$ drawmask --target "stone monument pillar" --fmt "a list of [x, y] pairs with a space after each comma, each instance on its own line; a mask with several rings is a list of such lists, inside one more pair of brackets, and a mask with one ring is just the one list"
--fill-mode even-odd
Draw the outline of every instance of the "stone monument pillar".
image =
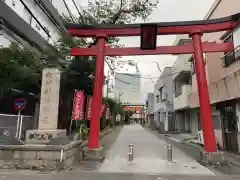
[[57, 129], [58, 121], [58, 112], [59, 102], [60, 80], [60, 72], [58, 69], [54, 68], [47, 68], [43, 70], [42, 75], [41, 95], [40, 104], [40, 109], [38, 126], [38, 130], [29, 130], [27, 131], [26, 142], [29, 143], [46, 143], [50, 141], [52, 139], [59, 136], [66, 136], [66, 130]]
[[41, 95], [40, 106], [40, 111], [39, 118], [38, 129], [42, 130], [43, 129], [57, 129], [58, 117], [58, 109], [59, 99], [60, 79], [60, 73], [61, 72], [56, 69], [52, 68], [48, 68], [43, 70], [42, 77]]

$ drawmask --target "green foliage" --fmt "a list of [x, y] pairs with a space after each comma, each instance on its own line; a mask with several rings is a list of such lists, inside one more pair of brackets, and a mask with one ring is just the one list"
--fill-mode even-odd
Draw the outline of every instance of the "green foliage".
[[124, 112], [122, 104], [115, 100], [111, 98], [105, 98], [107, 97], [103, 98], [103, 104], [105, 104], [109, 107], [111, 112], [114, 114], [118, 114], [118, 113], [122, 115], [124, 114]]
[[14, 88], [19, 89], [24, 91], [36, 93], [40, 91], [40, 77], [43, 65], [44, 66], [48, 66], [48, 65], [47, 61], [46, 63], [41, 61], [41, 56], [39, 56], [39, 54], [32, 52], [24, 48], [19, 47], [15, 44], [11, 44], [10, 47], [6, 48], [1, 48], [0, 51], [0, 68], [1, 66], [0, 75], [0, 87], [1, 89], [0, 94], [2, 95], [11, 88]]
[[77, 133], [78, 133], [83, 137], [84, 137], [88, 136], [89, 132], [89, 128], [84, 124], [85, 125], [82, 125], [78, 128]]
[[[95, 57], [71, 57], [69, 54], [70, 48], [75, 47], [89, 46], [96, 44], [96, 39], [71, 38], [68, 33], [62, 33], [56, 44], [44, 51], [31, 52], [25, 48], [13, 44], [7, 48], [0, 48], [0, 99], [10, 88], [14, 88], [22, 90], [26, 92], [31, 92], [39, 96], [40, 90], [42, 69], [46, 67], [58, 67], [61, 71], [60, 108], [60, 121], [65, 122], [64, 126], [67, 125], [66, 120], [68, 120], [71, 115], [73, 93], [74, 89], [81, 89], [87, 94], [92, 95], [95, 66]], [[155, 7], [157, 6], [158, 0], [153, 3], [151, 0], [116, 0], [112, 1], [106, 0], [89, 0], [88, 8], [86, 9], [81, 8], [81, 11], [78, 18], [79, 23], [92, 24], [120, 24], [131, 23], [139, 19], [147, 20]], [[103, 100], [111, 109], [114, 114], [124, 114], [121, 104], [109, 98]], [[113, 74], [116, 68], [117, 57], [106, 57], [104, 61], [108, 64]], [[115, 47], [123, 46], [119, 44], [119, 38], [109, 37], [107, 40], [107, 44]], [[68, 17], [62, 17], [64, 21], [70, 23], [71, 19]]]

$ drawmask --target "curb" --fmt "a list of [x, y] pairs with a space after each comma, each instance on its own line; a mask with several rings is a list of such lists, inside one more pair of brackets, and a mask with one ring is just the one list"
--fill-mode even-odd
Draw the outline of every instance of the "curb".
[[[240, 163], [236, 163], [231, 160], [227, 157], [226, 156], [225, 152], [223, 150], [224, 156], [225, 159], [226, 157], [226, 161], [231, 164], [235, 166], [240, 167]], [[198, 149], [199, 150], [203, 150], [203, 148], [202, 148], [197, 145], [193, 143], [189, 142], [185, 141], [187, 142], [183, 142], [181, 143], [186, 144]]]
[[[106, 131], [99, 135], [99, 139], [101, 139], [105, 136], [113, 131], [119, 127], [117, 127], [116, 126]], [[85, 147], [87, 145], [88, 141], [89, 140], [84, 140], [81, 145], [83, 147]]]
[[203, 150], [203, 148], [198, 145], [194, 143], [192, 143], [188, 141], [181, 141], [182, 144], [186, 144], [191, 146], [200, 150]]

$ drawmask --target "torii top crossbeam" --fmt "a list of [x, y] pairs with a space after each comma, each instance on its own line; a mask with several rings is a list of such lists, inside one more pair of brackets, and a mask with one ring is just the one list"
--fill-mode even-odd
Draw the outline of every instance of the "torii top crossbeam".
[[[203, 33], [208, 33], [233, 30], [238, 24], [238, 20], [240, 20], [240, 13], [231, 16], [217, 19], [194, 21], [171, 22], [155, 23], [133, 24], [126, 24], [122, 25], [116, 24], [103, 24], [95, 25], [73, 24], [69, 24], [67, 25], [69, 33], [73, 36], [84, 37], [116, 37], [137, 36], [141, 36], [141, 29], [142, 25], [157, 25], [157, 35], [187, 34], [191, 35], [193, 33], [197, 31]], [[194, 52], [193, 46], [189, 44], [178, 46], [160, 46], [155, 49], [154, 52], [151, 50], [142, 50], [138, 47], [118, 48], [113, 48], [106, 46], [105, 51], [105, 56], [116, 56], [147, 55], [151, 55], [154, 53], [155, 55], [162, 54], [193, 54]], [[203, 52], [207, 53], [214, 52], [228, 52], [234, 49], [233, 43], [221, 43], [203, 42]], [[94, 56], [98, 53], [95, 45], [91, 48], [72, 48], [70, 52], [71, 56]]]
[[[225, 31], [234, 29], [237, 25], [237, 23], [240, 19], [240, 13], [226, 17], [217, 19], [216, 19], [193, 21], [166, 22], [158, 23], [144, 23], [147, 24], [156, 24], [158, 28], [157, 35], [163, 35], [186, 34], [191, 34], [195, 30], [199, 30], [203, 33], [208, 33], [220, 31]], [[67, 24], [68, 31], [72, 36], [85, 37], [96, 37], [99, 35], [104, 35], [108, 37], [119, 37], [136, 36], [140, 36], [141, 28], [141, 24], [103, 24], [95, 25], [73, 24]]]

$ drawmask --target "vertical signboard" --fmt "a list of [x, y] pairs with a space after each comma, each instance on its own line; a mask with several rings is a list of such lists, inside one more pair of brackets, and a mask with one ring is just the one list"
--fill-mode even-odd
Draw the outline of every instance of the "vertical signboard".
[[[86, 116], [86, 120], [91, 120], [92, 114], [92, 96], [88, 96], [87, 101], [87, 105]], [[99, 113], [101, 113], [101, 117], [102, 117], [104, 110], [105, 112], [106, 105], [102, 104], [101, 108], [101, 112]]]
[[88, 96], [87, 101], [87, 105], [86, 116], [86, 120], [91, 120], [92, 114], [92, 96]]
[[60, 77], [60, 72], [58, 69], [52, 68], [47, 68], [43, 70], [42, 76], [41, 95], [40, 106], [39, 121], [38, 128], [41, 129], [57, 129], [58, 121], [58, 113], [59, 97]]
[[84, 118], [84, 93], [81, 91], [76, 91], [75, 93], [73, 107], [72, 120], [83, 120]]

